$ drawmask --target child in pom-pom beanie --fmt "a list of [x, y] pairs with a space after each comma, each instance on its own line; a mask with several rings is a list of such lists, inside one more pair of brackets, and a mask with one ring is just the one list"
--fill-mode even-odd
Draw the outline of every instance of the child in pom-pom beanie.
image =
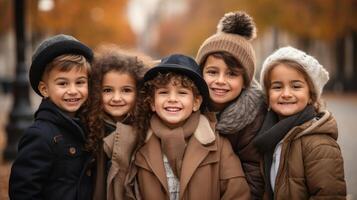
[[217, 32], [204, 41], [198, 51], [196, 59], [202, 71], [205, 80], [209, 88], [210, 99], [209, 110], [217, 113], [217, 131], [221, 134], [229, 139], [236, 154], [240, 158], [251, 192], [253, 199], [261, 199], [264, 187], [264, 181], [259, 169], [259, 165], [261, 158], [252, 141], [256, 135], [263, 121], [266, 110], [262, 92], [259, 85], [254, 78], [256, 63], [255, 53], [251, 43], [256, 36], [256, 28], [252, 18], [247, 14], [243, 12], [233, 12], [225, 14], [218, 24]]
[[277, 50], [264, 61], [260, 77], [260, 82], [267, 97], [269, 109], [261, 129], [253, 142], [264, 156], [263, 168], [266, 185], [264, 199], [313, 199], [317, 198], [340, 199], [346, 199], [346, 185], [344, 177], [343, 159], [340, 148], [336, 141], [338, 136], [337, 124], [332, 114], [321, 106], [321, 93], [329, 78], [329, 74], [316, 59], [297, 49], [290, 47], [285, 47]]

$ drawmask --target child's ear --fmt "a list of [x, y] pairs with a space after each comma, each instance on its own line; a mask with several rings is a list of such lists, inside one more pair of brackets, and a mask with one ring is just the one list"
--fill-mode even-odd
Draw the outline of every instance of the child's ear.
[[38, 89], [43, 97], [47, 98], [48, 97], [48, 93], [46, 84], [42, 81], [40, 81], [38, 87]]
[[202, 103], [202, 96], [196, 96], [194, 99], [193, 106], [193, 110], [194, 112], [198, 111]]
[[155, 112], [155, 106], [153, 101], [150, 101], [150, 107], [153, 112]]

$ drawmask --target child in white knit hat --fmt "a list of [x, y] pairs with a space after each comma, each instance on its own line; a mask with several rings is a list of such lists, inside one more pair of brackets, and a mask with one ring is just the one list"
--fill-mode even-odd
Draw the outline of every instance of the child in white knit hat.
[[344, 175], [343, 160], [339, 146], [336, 141], [338, 136], [337, 124], [331, 113], [321, 107], [321, 93], [329, 78], [329, 74], [316, 59], [299, 50], [292, 47], [284, 47], [277, 50], [264, 61], [261, 72], [260, 82], [267, 97], [267, 101], [270, 109], [266, 116], [262, 127], [254, 141], [264, 158], [263, 171], [266, 182], [265, 199], [306, 199], [322, 197], [334, 199], [346, 199], [346, 186]]

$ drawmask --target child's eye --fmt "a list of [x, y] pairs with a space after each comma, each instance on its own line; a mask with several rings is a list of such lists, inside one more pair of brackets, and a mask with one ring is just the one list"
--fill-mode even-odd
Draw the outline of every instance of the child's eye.
[[59, 81], [61, 82], [57, 82], [57, 85], [64, 86], [68, 85], [68, 83], [64, 81]]
[[233, 71], [229, 71], [227, 74], [228, 76], [233, 77], [239, 76], [239, 73]]
[[291, 86], [293, 89], [299, 89], [304, 87], [304, 84], [302, 82], [298, 81], [294, 82], [293, 82]]
[[130, 93], [134, 92], [134, 89], [130, 88], [123, 88], [122, 91], [124, 93]]
[[156, 93], [160, 94], [167, 94], [168, 92], [164, 90], [161, 90]]
[[184, 90], [180, 91], [179, 90], [179, 94], [188, 94], [188, 92]]
[[87, 82], [86, 80], [85, 80], [80, 80], [75, 83], [81, 85], [88, 83]]
[[207, 69], [206, 74], [211, 75], [215, 75], [219, 73], [215, 70], [208, 70]]
[[104, 88], [103, 91], [103, 93], [110, 93], [112, 90], [109, 88]]
[[282, 88], [280, 85], [272, 85], [270, 88], [274, 90], [278, 90]]

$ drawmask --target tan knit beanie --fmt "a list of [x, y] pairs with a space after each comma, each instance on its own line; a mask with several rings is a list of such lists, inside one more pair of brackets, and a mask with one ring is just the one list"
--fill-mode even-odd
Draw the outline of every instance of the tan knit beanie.
[[213, 35], [205, 40], [199, 49], [196, 58], [197, 63], [202, 67], [202, 65], [210, 54], [217, 52], [225, 52], [229, 53], [237, 59], [237, 61], [241, 63], [246, 72], [244, 77], [249, 84], [250, 84], [254, 76], [256, 63], [255, 60], [255, 53], [252, 46], [251, 42], [256, 36], [256, 28], [252, 18], [246, 13], [241, 11], [226, 13], [221, 19], [218, 24], [216, 34]]

